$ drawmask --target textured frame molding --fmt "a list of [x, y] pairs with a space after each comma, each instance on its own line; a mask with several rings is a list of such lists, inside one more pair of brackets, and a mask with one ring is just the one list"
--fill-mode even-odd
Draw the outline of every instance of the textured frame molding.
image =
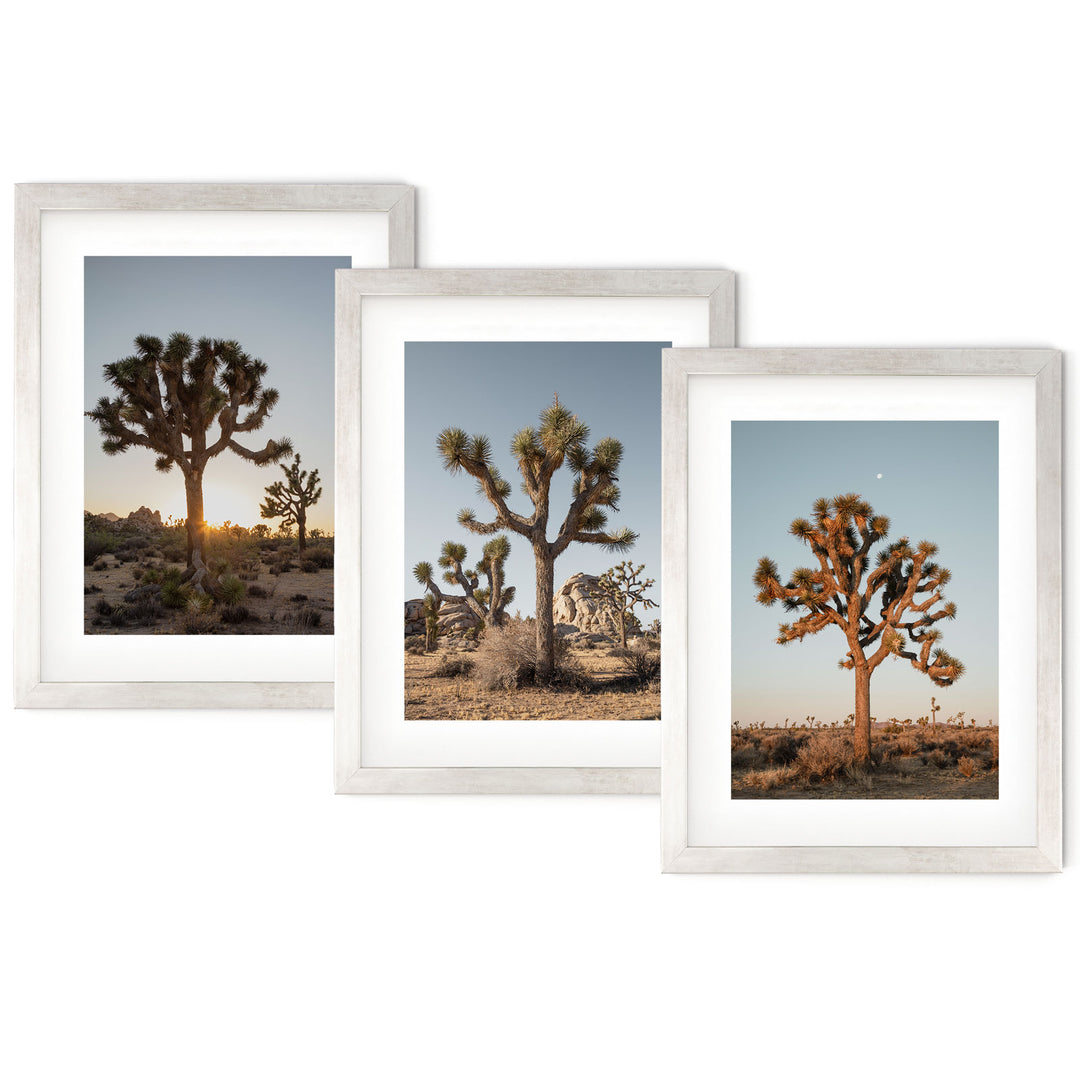
[[330, 708], [333, 702], [332, 682], [42, 682], [41, 677], [40, 541], [41, 479], [41, 222], [43, 212], [71, 210], [186, 211], [325, 211], [386, 213], [388, 224], [388, 267], [408, 267], [414, 264], [415, 188], [399, 184], [257, 184], [136, 183], [130, 184], [23, 184], [15, 186], [15, 529], [15, 606], [22, 628], [15, 638], [14, 685], [15, 707], [234, 708]]
[[[735, 313], [734, 273], [726, 270], [445, 270], [383, 271], [345, 270], [337, 272], [337, 454], [335, 476], [339, 491], [357, 491], [362, 483], [361, 432], [352, 403], [360, 399], [362, 381], [361, 322], [365, 296], [458, 297], [696, 297], [708, 300], [708, 338], [713, 347], [733, 344]], [[335, 790], [339, 793], [490, 793], [494, 794], [659, 793], [659, 768], [579, 767], [366, 767], [363, 763], [361, 739], [361, 565], [362, 551], [361, 504], [357, 498], [337, 498], [336, 534], [349, 556], [336, 561], [338, 605], [348, 612], [337, 619], [335, 713]]]
[[[1059, 352], [1041, 349], [668, 349], [664, 351], [664, 402], [663, 431], [665, 636], [671, 646], [665, 650], [662, 689], [662, 869], [670, 873], [774, 872], [1057, 872], [1062, 867], [1062, 683], [1061, 650], [1062, 520], [1061, 516], [1062, 358]], [[702, 375], [1010, 376], [1031, 378], [1035, 381], [1037, 608], [1036, 844], [1030, 847], [836, 846], [743, 847], [688, 846], [688, 572], [688, 404], [690, 379]]]

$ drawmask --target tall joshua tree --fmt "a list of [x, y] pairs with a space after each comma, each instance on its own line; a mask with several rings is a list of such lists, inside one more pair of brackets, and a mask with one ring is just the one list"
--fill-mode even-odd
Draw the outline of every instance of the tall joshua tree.
[[[463, 545], [449, 541], [444, 542], [438, 563], [444, 570], [445, 583], [461, 585], [465, 596], [448, 596], [443, 594], [435, 581], [432, 567], [429, 562], [420, 562], [412, 569], [415, 578], [430, 591], [439, 605], [446, 600], [465, 602], [487, 628], [492, 628], [505, 621], [505, 611], [516, 595], [516, 588], [505, 586], [505, 562], [510, 552], [510, 544], [504, 535], [498, 535], [484, 545], [481, 558], [474, 569], [467, 570], [462, 567], [468, 552]], [[486, 577], [487, 587], [480, 587], [480, 576]]]
[[870, 679], [876, 668], [890, 656], [909, 660], [912, 666], [940, 686], [950, 686], [964, 674], [964, 664], [936, 645], [942, 635], [934, 624], [956, 616], [956, 604], [944, 601], [943, 589], [952, 577], [949, 570], [933, 561], [938, 546], [926, 540], [913, 547], [906, 536], [878, 550], [871, 570], [870, 548], [887, 537], [890, 522], [854, 493], [815, 501], [811, 520], [796, 518], [788, 532], [806, 543], [818, 562], [818, 568], [796, 568], [785, 585], [781, 583], [776, 563], [767, 557], [761, 558], [753, 578], [759, 603], [770, 607], [779, 599], [787, 612], [805, 611], [796, 623], [780, 625], [777, 643], [783, 645], [837, 625], [849, 647], [839, 667], [855, 671], [855, 758], [865, 760], [870, 754]]
[[184, 477], [187, 507], [187, 578], [198, 591], [209, 591], [213, 584], [204, 560], [205, 534], [203, 480], [207, 464], [226, 450], [261, 467], [280, 460], [293, 451], [289, 439], [269, 440], [261, 451], [248, 448], [236, 441], [236, 436], [260, 430], [279, 398], [278, 391], [261, 385], [268, 365], [244, 352], [237, 342], [205, 338], [195, 341], [185, 333], [173, 333], [165, 344], [159, 338], [143, 334], [135, 339], [136, 353], [104, 366], [105, 377], [118, 393], [116, 397], [102, 397], [93, 410], [86, 413], [98, 426], [103, 437], [102, 450], [110, 456], [125, 452], [132, 446], [143, 447], [157, 454], [155, 466], [163, 474], [178, 466]]
[[284, 482], [279, 480], [265, 488], [267, 496], [260, 507], [260, 516], [264, 519], [282, 518], [282, 525], [295, 524], [298, 530], [298, 551], [301, 556], [306, 551], [306, 516], [308, 508], [318, 502], [322, 493], [317, 469], [308, 472], [300, 470], [301, 458], [297, 453], [291, 465], [279, 465], [285, 477]]
[[[467, 436], [461, 428], [448, 427], [441, 432], [436, 443], [446, 469], [453, 474], [463, 470], [477, 480], [477, 493], [485, 497], [495, 511], [494, 520], [482, 523], [471, 509], [463, 509], [457, 518], [468, 531], [484, 535], [507, 529], [526, 538], [533, 548], [536, 574], [536, 623], [537, 677], [546, 681], [554, 672], [554, 637], [553, 606], [555, 560], [574, 542], [597, 544], [617, 553], [629, 549], [638, 536], [629, 529], [607, 532], [607, 509], [617, 510], [619, 495], [617, 472], [624, 451], [620, 441], [606, 437], [588, 449], [589, 428], [559, 402], [557, 394], [553, 403], [540, 414], [538, 427], [525, 427], [513, 437], [510, 448], [522, 478], [521, 489], [533, 506], [531, 514], [516, 513], [507, 503], [512, 487], [492, 462], [490, 440], [484, 435]], [[565, 461], [573, 476], [570, 504], [554, 539], [548, 539], [551, 481]]]
[[633, 612], [633, 608], [640, 603], [645, 610], [659, 606], [643, 593], [656, 582], [652, 579], [642, 580], [641, 575], [645, 567], [644, 563], [635, 568], [632, 562], [627, 560], [606, 571], [597, 581], [597, 586], [610, 603], [617, 619], [621, 645], [624, 649], [627, 643], [626, 636], [628, 624], [640, 624], [640, 621]]

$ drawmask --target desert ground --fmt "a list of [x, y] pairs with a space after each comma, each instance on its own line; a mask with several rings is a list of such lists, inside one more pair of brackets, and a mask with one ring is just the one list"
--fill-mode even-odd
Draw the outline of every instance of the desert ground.
[[628, 720], [655, 721], [660, 720], [660, 694], [658, 673], [642, 683], [628, 672], [615, 646], [572, 647], [566, 656], [575, 673], [562, 685], [541, 688], [535, 685], [486, 688], [466, 666], [477, 662], [477, 652], [471, 644], [448, 638], [439, 641], [436, 652], [405, 652], [405, 719], [410, 720], [600, 720], [605, 721]]
[[734, 728], [731, 735], [732, 799], [996, 799], [998, 795], [998, 727], [960, 724], [942, 723], [921, 726], [905, 723], [876, 724], [871, 735], [871, 764], [863, 769], [854, 763], [851, 729], [831, 726], [817, 729], [768, 727]]
[[[259, 635], [333, 634], [333, 539], [320, 536], [309, 540], [303, 557], [298, 554], [296, 537], [259, 536], [244, 528], [210, 529], [207, 561], [229, 593], [210, 602], [189, 595], [177, 581], [186, 566], [183, 528], [122, 520], [114, 522], [88, 516], [84, 536], [84, 632], [88, 634], [200, 634]], [[131, 596], [137, 588], [145, 594]]]

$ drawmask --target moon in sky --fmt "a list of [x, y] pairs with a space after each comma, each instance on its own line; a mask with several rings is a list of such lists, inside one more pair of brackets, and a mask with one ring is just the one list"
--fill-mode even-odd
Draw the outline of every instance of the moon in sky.
[[879, 480], [883, 478], [883, 474], [882, 473], [878, 473], [877, 475], [876, 473], [876, 478]]

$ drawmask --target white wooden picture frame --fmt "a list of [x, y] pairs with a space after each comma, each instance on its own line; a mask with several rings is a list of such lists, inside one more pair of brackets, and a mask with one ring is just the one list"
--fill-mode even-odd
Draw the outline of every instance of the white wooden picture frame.
[[[663, 696], [662, 868], [669, 873], [770, 872], [1051, 872], [1062, 865], [1061, 678], [1061, 506], [1062, 362], [1060, 353], [1042, 349], [670, 349], [664, 353], [664, 514], [665, 634]], [[918, 806], [920, 835], [940, 827], [945, 818], [933, 816], [943, 802], [847, 802], [844, 809], [881, 811], [869, 825], [852, 814], [830, 818], [810, 815], [819, 802], [782, 802], [797, 809], [767, 831], [774, 844], [751, 843], [741, 836], [764, 833], [759, 819], [748, 829], [742, 807], [765, 804], [731, 799], [727, 774], [730, 673], [689, 627], [702, 625], [689, 584], [702, 542], [694, 530], [714, 538], [713, 522], [731, 518], [731, 501], [718, 494], [710, 517], [701, 513], [707, 480], [718, 492], [717, 473], [732, 474], [731, 460], [709, 466], [700, 460], [707, 425], [712, 445], [730, 438], [730, 420], [774, 418], [778, 409], [811, 394], [810, 382], [825, 379], [873, 381], [866, 390], [883, 409], [895, 407], [891, 387], [935, 386], [931, 379], [951, 379], [938, 411], [959, 407], [969, 409], [981, 391], [1024, 401], [1001, 406], [1019, 410], [1023, 466], [1017, 465], [1015, 479], [1032, 511], [1022, 522], [1012, 522], [1002, 499], [1001, 529], [1017, 527], [1033, 587], [1007, 601], [1024, 604], [1034, 646], [1023, 664], [1021, 708], [1002, 715], [1002, 724], [1022, 722], [1025, 752], [1001, 763], [1027, 784], [1025, 797], [994, 804], [993, 826], [972, 813], [958, 825], [977, 838], [962, 844], [885, 842], [862, 838], [886, 823], [903, 835], [905, 807]], [[812, 832], [825, 819], [854, 838], [816, 845]], [[712, 664], [710, 695], [703, 695], [703, 664]], [[997, 843], [996, 835], [1026, 835], [1022, 842]], [[1002, 686], [1009, 661], [1006, 649], [999, 665]], [[732, 588], [750, 584], [731, 570]], [[757, 412], [738, 401], [761, 402]], [[974, 803], [952, 802], [967, 811]]]
[[[338, 271], [337, 358], [337, 580], [340, 615], [336, 639], [335, 784], [338, 793], [656, 793], [659, 789], [659, 742], [656, 724], [602, 724], [598, 726], [652, 728], [653, 745], [635, 765], [593, 758], [587, 763], [531, 764], [530, 748], [514, 747], [512, 759], [499, 756], [513, 738], [573, 737], [565, 728], [589, 726], [575, 723], [405, 723], [402, 713], [401, 640], [379, 663], [369, 662], [364, 624], [365, 598], [377, 581], [362, 576], [365, 545], [376, 542], [362, 524], [363, 500], [351, 496], [359, 490], [375, 498], [373, 484], [385, 459], [367, 460], [363, 452], [365, 419], [402, 408], [402, 389], [377, 389], [389, 370], [403, 369], [406, 341], [479, 340], [699, 340], [716, 345], [734, 342], [734, 276], [730, 271], [620, 270], [415, 270], [382, 273]], [[384, 616], [383, 628], [402, 616], [397, 591], [373, 617]], [[444, 763], [427, 739], [437, 726], [454, 763]], [[411, 728], [412, 749], [384, 749], [404, 728]], [[381, 550], [387, 562], [401, 562], [400, 550]], [[385, 480], [390, 487], [400, 499], [403, 481]], [[403, 418], [396, 434], [391, 431], [390, 446], [403, 436]], [[377, 571], [397, 579], [397, 564]], [[391, 521], [399, 518], [391, 500], [385, 512]], [[639, 328], [644, 319], [652, 319], [648, 331]]]
[[[16, 558], [15, 605], [20, 629], [15, 643], [15, 700], [18, 707], [243, 708], [331, 708], [333, 694], [332, 681], [89, 681], [42, 677], [42, 641], [51, 631], [42, 618], [42, 432], [43, 308], [43, 223], [63, 223], [65, 215], [93, 213], [106, 223], [125, 215], [141, 215], [142, 236], [153, 238], [155, 216], [189, 215], [184, 221], [219, 214], [236, 219], [236, 211], [251, 212], [249, 234], [258, 228], [258, 236], [234, 253], [247, 254], [252, 243], [261, 244], [263, 253], [276, 254], [266, 246], [275, 221], [289, 222], [294, 235], [317, 223], [323, 237], [333, 234], [338, 215], [381, 215], [386, 221], [385, 267], [411, 267], [414, 263], [414, 188], [400, 184], [25, 184], [16, 186], [16, 419], [15, 530]], [[82, 373], [73, 356], [71, 377], [81, 383]], [[182, 250], [188, 242], [185, 235], [178, 243]]]

